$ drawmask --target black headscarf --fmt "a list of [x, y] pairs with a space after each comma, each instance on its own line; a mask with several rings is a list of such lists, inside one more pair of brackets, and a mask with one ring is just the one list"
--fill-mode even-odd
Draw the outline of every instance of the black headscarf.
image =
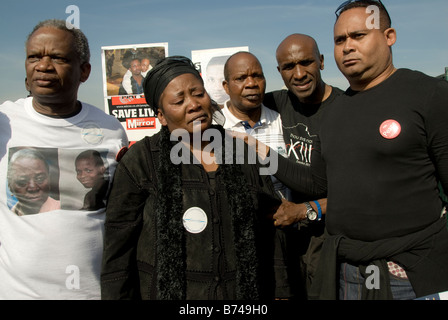
[[161, 59], [148, 73], [143, 82], [143, 88], [146, 101], [156, 114], [159, 107], [159, 103], [160, 97], [168, 84], [175, 78], [183, 74], [190, 73], [195, 75], [203, 82], [201, 75], [195, 67], [191, 60], [183, 56], [174, 56]]

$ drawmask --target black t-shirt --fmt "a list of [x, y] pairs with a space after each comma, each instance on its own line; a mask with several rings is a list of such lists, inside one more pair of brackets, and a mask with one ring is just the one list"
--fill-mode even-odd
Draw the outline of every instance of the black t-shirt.
[[[311, 165], [311, 155], [314, 147], [315, 139], [320, 129], [321, 120], [323, 112], [333, 103], [335, 99], [344, 92], [338, 88], [332, 87], [331, 95], [322, 103], [313, 105], [301, 103], [295, 95], [288, 90], [280, 90], [268, 93], [265, 95], [264, 103], [267, 107], [280, 113], [282, 122], [284, 142], [285, 140], [287, 154], [289, 159], [305, 168], [309, 169]], [[298, 192], [293, 192], [293, 200], [299, 203], [310, 199], [310, 197]]]
[[405, 235], [422, 229], [439, 219], [443, 205], [439, 195], [438, 182], [448, 191], [448, 82], [427, 76], [419, 72], [404, 69], [400, 69], [385, 81], [374, 88], [361, 92], [348, 91], [334, 102], [331, 108], [327, 109], [322, 119], [322, 127], [313, 152], [313, 176], [324, 188], [327, 183], [328, 195], [326, 225], [330, 234], [343, 234], [353, 239], [371, 241]]

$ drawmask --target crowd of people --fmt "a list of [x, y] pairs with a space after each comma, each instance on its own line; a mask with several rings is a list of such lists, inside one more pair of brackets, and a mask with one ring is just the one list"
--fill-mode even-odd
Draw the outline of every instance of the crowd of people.
[[[252, 52], [238, 52], [225, 59], [222, 86], [228, 99], [218, 104], [210, 98], [201, 75], [188, 57], [167, 56], [142, 75], [141, 59], [129, 58], [129, 86], [141, 92], [163, 126], [159, 132], [130, 146], [121, 122], [97, 108], [78, 100], [78, 89], [90, 76], [90, 52], [87, 39], [80, 29], [68, 28], [64, 20], [47, 20], [37, 24], [26, 40], [26, 87], [29, 97], [0, 104], [0, 177], [5, 181], [0, 187], [0, 299], [209, 300], [410, 300], [448, 291], [448, 233], [444, 190], [448, 190], [448, 82], [408, 69], [394, 67], [392, 48], [398, 38], [389, 14], [380, 0], [347, 1], [337, 8], [334, 29], [334, 53], [336, 64], [349, 83], [347, 91], [330, 85], [323, 81], [324, 59], [314, 38], [294, 32], [279, 43], [275, 54], [279, 73], [287, 89], [267, 93], [262, 64]], [[367, 7], [378, 7], [378, 21], [370, 25], [371, 14]]]

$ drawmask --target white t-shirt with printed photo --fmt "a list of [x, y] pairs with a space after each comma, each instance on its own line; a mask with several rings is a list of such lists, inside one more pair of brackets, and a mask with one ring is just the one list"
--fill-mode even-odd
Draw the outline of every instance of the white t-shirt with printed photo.
[[[128, 145], [126, 133], [118, 120], [93, 106], [83, 103], [81, 112], [70, 118], [52, 118], [38, 113], [33, 109], [31, 97], [13, 102], [8, 101], [0, 105], [0, 182], [0, 215], [0, 299], [100, 299], [100, 276], [103, 242], [106, 191], [111, 180], [117, 163], [115, 158], [121, 148]], [[83, 154], [96, 154], [96, 161], [84, 158], [84, 162], [76, 159]], [[84, 176], [89, 175], [97, 180], [89, 184]], [[86, 194], [97, 193], [87, 201]], [[94, 174], [93, 162], [100, 169]], [[95, 187], [100, 181], [103, 187]]]

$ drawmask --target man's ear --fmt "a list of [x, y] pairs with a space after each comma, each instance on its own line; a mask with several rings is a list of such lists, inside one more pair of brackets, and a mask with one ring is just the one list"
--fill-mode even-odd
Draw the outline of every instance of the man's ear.
[[222, 83], [222, 85], [227, 95], [229, 95], [229, 92], [228, 83], [225, 79]]
[[30, 87], [28, 81], [27, 77], [26, 79], [25, 77], [25, 86], [27, 91], [30, 92]]
[[91, 64], [86, 62], [87, 63], [82, 64], [81, 67], [81, 72], [80, 81], [83, 82], [87, 81], [91, 72]]
[[320, 70], [324, 70], [324, 55], [322, 54], [320, 55], [320, 59], [321, 65]]
[[396, 43], [397, 37], [396, 30], [393, 28], [389, 28], [384, 31], [385, 38], [386, 37], [387, 44], [390, 48], [391, 47]]

